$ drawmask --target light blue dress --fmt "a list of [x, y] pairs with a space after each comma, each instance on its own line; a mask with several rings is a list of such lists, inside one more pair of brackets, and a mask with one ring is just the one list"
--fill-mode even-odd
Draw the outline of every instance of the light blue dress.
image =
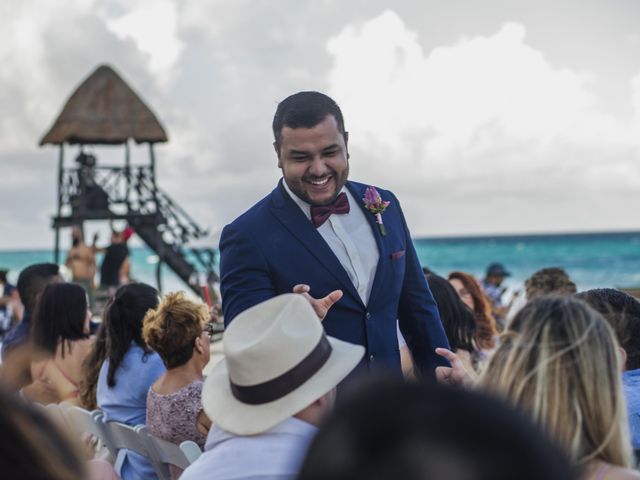
[[640, 449], [640, 369], [637, 369], [623, 372], [622, 378], [625, 397], [627, 405], [632, 444], [634, 449]]
[[[133, 342], [115, 373], [115, 386], [111, 388], [107, 386], [107, 376], [109, 364], [109, 359], [104, 362], [100, 371], [97, 388], [97, 403], [100, 409], [104, 412], [106, 421], [116, 421], [132, 426], [145, 424], [146, 414], [146, 399], [149, 388], [166, 370], [162, 361], [156, 352], [147, 353], [140, 347]], [[132, 452], [127, 452], [119, 473], [123, 480], [153, 479], [157, 478], [154, 470], [150, 463], [143, 457]]]

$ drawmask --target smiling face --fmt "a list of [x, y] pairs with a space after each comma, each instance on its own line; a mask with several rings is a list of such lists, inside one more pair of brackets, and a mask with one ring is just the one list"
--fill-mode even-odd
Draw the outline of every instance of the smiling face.
[[292, 128], [284, 126], [281, 132], [280, 150], [276, 149], [278, 156], [278, 167], [282, 169], [284, 179], [291, 190], [301, 199], [313, 205], [324, 205], [332, 202], [347, 181], [349, 170], [347, 146], [348, 134], [343, 135], [339, 132], [336, 120], [332, 115], [327, 115], [323, 121], [311, 128]]

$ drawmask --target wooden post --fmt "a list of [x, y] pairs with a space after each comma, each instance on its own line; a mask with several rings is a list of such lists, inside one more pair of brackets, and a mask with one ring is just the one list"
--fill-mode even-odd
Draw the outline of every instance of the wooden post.
[[60, 227], [56, 226], [54, 228], [55, 232], [54, 241], [54, 262], [55, 264], [59, 264], [59, 228]]
[[156, 266], [156, 277], [157, 289], [160, 294], [162, 294], [162, 284], [161, 273], [162, 259], [159, 258], [159, 260]]
[[[58, 172], [57, 200], [57, 217], [60, 217], [61, 213], [62, 201], [63, 175], [64, 161], [64, 144], [61, 142], [59, 151]], [[54, 249], [54, 263], [59, 264], [59, 228], [56, 224], [55, 228]]]
[[125, 141], [125, 171], [126, 185], [125, 202], [127, 206], [127, 210], [130, 210], [130, 203], [129, 198], [131, 187], [131, 179], [130, 156], [130, 152], [129, 141], [127, 138]]
[[152, 195], [154, 206], [157, 213], [159, 211], [157, 203], [157, 194], [156, 175], [155, 156], [152, 142], [149, 142], [150, 167], [151, 174], [152, 190]]

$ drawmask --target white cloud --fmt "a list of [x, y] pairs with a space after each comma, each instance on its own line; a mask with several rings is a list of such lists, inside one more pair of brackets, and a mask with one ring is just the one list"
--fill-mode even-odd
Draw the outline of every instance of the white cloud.
[[169, 0], [140, 0], [133, 2], [127, 2], [128, 10], [115, 17], [106, 17], [106, 24], [109, 30], [113, 32], [122, 40], [131, 39], [140, 51], [149, 56], [149, 68], [155, 75], [162, 75], [161, 82], [165, 87], [176, 74], [174, 69], [184, 46], [178, 34], [178, 15], [176, 3]]
[[[180, 2], [173, 0], [27, 0], [1, 3], [0, 69], [0, 166], [11, 174], [12, 187], [0, 191], [0, 218], [13, 234], [0, 242], [13, 245], [47, 245], [55, 184], [56, 149], [38, 149], [37, 143], [75, 86], [100, 63], [110, 63], [150, 106], [168, 130], [171, 142], [156, 147], [160, 186], [199, 221], [216, 231], [273, 188], [279, 176], [271, 146], [270, 123], [277, 101], [300, 89], [326, 90], [342, 104], [351, 135], [352, 177], [393, 188], [402, 200], [415, 234], [463, 233], [584, 227], [613, 228], [624, 226], [621, 217], [601, 213], [611, 205], [632, 205], [639, 193], [640, 69], [630, 85], [635, 114], [626, 119], [607, 112], [606, 83], [606, 69], [594, 61], [592, 71], [565, 66], [550, 49], [556, 40], [533, 44], [524, 25], [536, 33], [534, 24], [504, 23], [503, 13], [488, 20], [475, 17], [477, 10], [468, 9], [464, 30], [448, 21], [436, 26], [430, 12], [446, 8], [436, 2], [396, 1], [396, 12], [380, 10], [383, 1], [270, 2], [209, 0]], [[100, 162], [121, 162], [121, 148], [98, 150]], [[579, 218], [580, 204], [602, 203]], [[611, 59], [612, 66], [633, 60], [622, 54]], [[146, 147], [135, 151], [135, 160], [146, 161]], [[19, 210], [12, 207], [19, 197], [30, 197]], [[69, 162], [75, 149], [67, 148]]]
[[[456, 43], [424, 51], [417, 34], [409, 29], [398, 15], [388, 10], [367, 22], [347, 26], [327, 43], [327, 49], [334, 60], [329, 76], [331, 94], [340, 102], [346, 116], [354, 159], [352, 167], [361, 176], [408, 193], [410, 214], [418, 231], [427, 232], [452, 222], [425, 218], [441, 209], [472, 231], [483, 231], [484, 219], [476, 224], [465, 218], [465, 202], [471, 201], [469, 192], [477, 191], [477, 195], [494, 195], [490, 185], [499, 184], [502, 191], [517, 191], [530, 197], [538, 195], [551, 199], [556, 191], [570, 187], [577, 198], [591, 191], [640, 189], [640, 169], [636, 166], [640, 155], [640, 74], [633, 80], [636, 121], [619, 119], [603, 111], [594, 92], [598, 78], [594, 73], [555, 66], [537, 49], [526, 42], [526, 28], [520, 23], [508, 22], [492, 35], [460, 38]], [[447, 198], [446, 203], [429, 210], [436, 192]], [[553, 215], [554, 202], [531, 202]], [[533, 224], [530, 229], [545, 227]]]

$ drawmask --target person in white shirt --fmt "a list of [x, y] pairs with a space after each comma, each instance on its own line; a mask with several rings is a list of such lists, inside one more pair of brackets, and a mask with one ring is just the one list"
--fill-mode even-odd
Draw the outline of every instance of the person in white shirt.
[[254, 479], [269, 480], [295, 478], [303, 460], [307, 447], [321, 423], [333, 406], [337, 386], [359, 363], [364, 353], [364, 347], [326, 336], [311, 305], [301, 294], [282, 294], [241, 312], [227, 329], [223, 341], [224, 359], [216, 366], [205, 381], [202, 396], [203, 407], [213, 424], [208, 436], [203, 455], [182, 473], [181, 480], [208, 479], [225, 480]]
[[[400, 376], [402, 372], [397, 335], [398, 324], [411, 353], [418, 374], [433, 378], [435, 368], [447, 362], [435, 354], [435, 348], [448, 345], [435, 302], [426, 282], [400, 203], [391, 191], [349, 179], [349, 137], [341, 110], [334, 100], [319, 92], [305, 91], [293, 94], [279, 102], [273, 120], [274, 148], [282, 177], [274, 190], [224, 228], [220, 237], [220, 284], [225, 325], [230, 325], [241, 312], [267, 299], [283, 293], [302, 293], [313, 306], [328, 335], [365, 347], [366, 353], [357, 369], [358, 374], [380, 371]], [[349, 375], [348, 382], [360, 375]]]

